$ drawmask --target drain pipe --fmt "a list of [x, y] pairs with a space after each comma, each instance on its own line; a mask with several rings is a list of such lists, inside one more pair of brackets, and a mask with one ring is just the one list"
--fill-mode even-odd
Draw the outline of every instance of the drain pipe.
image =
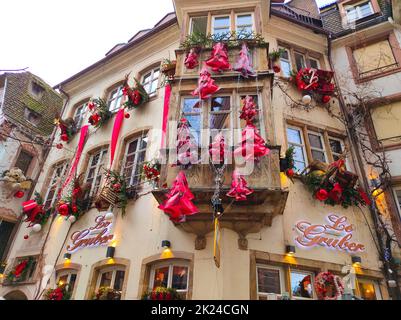
[[[351, 143], [351, 152], [358, 165], [359, 176], [361, 177], [362, 183], [365, 190], [370, 190], [370, 186], [367, 178], [365, 174], [364, 165], [360, 152], [357, 135], [353, 133], [354, 129], [350, 124], [350, 116], [347, 110], [343, 95], [340, 88], [336, 73], [334, 73], [334, 78], [339, 94], [339, 102], [340, 108], [346, 120], [346, 131]], [[374, 202], [370, 205], [369, 211], [374, 224], [374, 227], [376, 231], [376, 235], [379, 245], [380, 250], [378, 252], [384, 268], [383, 273], [385, 277], [388, 290], [392, 298], [396, 300], [401, 300], [400, 288], [399, 288], [397, 279], [395, 279], [397, 286], [395, 287], [390, 287], [388, 281], [393, 280], [390, 272], [391, 266], [390, 262], [386, 261], [384, 258], [385, 246], [378, 230], [380, 227], [378, 221], [380, 218], [375, 208]], [[327, 35], [328, 51], [328, 57], [331, 70], [334, 70], [334, 65], [332, 59], [332, 36], [331, 33]]]

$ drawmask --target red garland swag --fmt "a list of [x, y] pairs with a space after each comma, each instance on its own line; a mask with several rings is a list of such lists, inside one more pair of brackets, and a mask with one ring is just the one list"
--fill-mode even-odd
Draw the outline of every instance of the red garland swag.
[[248, 189], [247, 183], [244, 177], [236, 170], [234, 170], [232, 175], [232, 179], [231, 188], [229, 192], [227, 194], [228, 197], [233, 197], [237, 201], [246, 201], [248, 195], [252, 194], [255, 191], [249, 188]]
[[244, 78], [248, 78], [250, 76], [255, 76], [255, 72], [250, 62], [250, 56], [248, 48], [246, 44], [247, 43], [243, 43], [239, 58], [234, 67], [233, 70], [241, 73], [241, 74]]
[[192, 203], [194, 196], [188, 187], [188, 183], [184, 172], [180, 171], [177, 176], [174, 182], [170, 191], [166, 195], [167, 200], [162, 204], [157, 207], [163, 211], [170, 216], [170, 220], [177, 223], [184, 222], [187, 216], [195, 214], [199, 212], [198, 208]]
[[198, 96], [203, 100], [208, 99], [215, 93], [220, 89], [215, 83], [215, 81], [211, 78], [211, 74], [210, 74], [206, 65], [203, 65], [203, 67], [200, 73], [200, 77], [198, 81], [198, 86], [192, 93], [193, 96]]
[[228, 60], [228, 53], [227, 46], [223, 43], [219, 42], [214, 45], [212, 51], [211, 57], [206, 61], [206, 65], [210, 67], [211, 67], [213, 72], [218, 72], [220, 73], [227, 70], [230, 70], [231, 68], [230, 64]]

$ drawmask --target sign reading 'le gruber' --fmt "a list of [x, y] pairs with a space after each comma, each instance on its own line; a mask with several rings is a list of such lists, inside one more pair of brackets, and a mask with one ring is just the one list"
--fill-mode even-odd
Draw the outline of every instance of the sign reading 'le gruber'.
[[112, 240], [114, 236], [113, 234], [110, 234], [110, 229], [112, 222], [105, 219], [105, 216], [97, 216], [95, 219], [95, 225], [86, 229], [79, 231], [74, 232], [71, 236], [72, 243], [67, 246], [67, 251], [73, 252], [86, 247], [94, 247], [108, 244]]
[[343, 216], [338, 216], [333, 214], [328, 216], [327, 215], [328, 224], [312, 224], [309, 222], [301, 221], [296, 224], [296, 229], [300, 234], [295, 240], [301, 247], [313, 247], [318, 245], [333, 249], [350, 251], [351, 252], [364, 251], [366, 247], [362, 244], [354, 241], [352, 241], [354, 228], [353, 225], [347, 222], [347, 217]]

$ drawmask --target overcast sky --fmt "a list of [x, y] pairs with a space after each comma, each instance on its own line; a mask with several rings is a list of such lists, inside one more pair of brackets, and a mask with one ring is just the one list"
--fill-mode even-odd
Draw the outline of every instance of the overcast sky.
[[[54, 0], [2, 0], [0, 6], [0, 70], [26, 68], [39, 76], [52, 85], [55, 85], [102, 58], [117, 43], [126, 42], [139, 30], [153, 27], [156, 23], [168, 13], [174, 11], [172, 0], [70, 0], [66, 1]], [[333, 0], [317, 0], [320, 5]]]

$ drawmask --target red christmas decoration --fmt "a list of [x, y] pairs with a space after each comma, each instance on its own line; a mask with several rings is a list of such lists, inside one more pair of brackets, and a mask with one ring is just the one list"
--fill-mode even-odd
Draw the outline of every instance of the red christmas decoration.
[[319, 300], [337, 300], [341, 297], [344, 292], [344, 285], [340, 277], [334, 275], [330, 272], [321, 272], [316, 276], [314, 286]]
[[241, 111], [240, 118], [241, 119], [246, 120], [247, 123], [252, 123], [252, 122], [255, 118], [257, 114], [256, 105], [252, 96], [246, 96], [243, 100], [242, 98], [243, 107]]
[[125, 113], [124, 117], [127, 119], [131, 118], [130, 117], [130, 114], [129, 113]]
[[228, 53], [226, 45], [220, 42], [221, 43], [216, 43], [213, 47], [212, 53], [210, 58], [206, 61], [206, 65], [210, 67], [211, 67], [214, 72], [223, 72], [223, 71], [231, 69], [231, 67], [228, 60]]
[[185, 65], [187, 69], [192, 69], [196, 68], [199, 64], [198, 57], [198, 49], [194, 48], [192, 48], [189, 53], [188, 53], [184, 62]]
[[343, 191], [339, 183], [335, 183], [333, 188], [329, 193], [329, 198], [338, 203], [342, 202], [341, 201]]
[[56, 143], [56, 148], [59, 149], [63, 149], [63, 144], [59, 143], [57, 145]]
[[358, 191], [361, 198], [365, 204], [369, 206], [371, 205], [371, 201], [366, 193], [362, 188], [358, 188]]
[[28, 263], [28, 260], [24, 260], [15, 267], [14, 275], [16, 278], [20, 277], [20, 276], [26, 267]]
[[325, 96], [322, 96], [322, 102], [326, 104], [326, 103], [330, 102], [331, 98], [331, 97], [327, 95], [323, 95]]
[[208, 70], [206, 66], [204, 65], [201, 71], [199, 80], [198, 81], [198, 86], [192, 93], [193, 96], [199, 96], [202, 100], [210, 98], [210, 97], [220, 89], [216, 84], [215, 86], [215, 82], [211, 77], [211, 75]]
[[65, 134], [62, 134], [60, 138], [61, 138], [62, 141], [67, 142], [68, 142], [69, 138], [67, 134], [63, 133]]
[[58, 213], [62, 216], [68, 216], [69, 212], [69, 209], [68, 204], [64, 203], [62, 204], [60, 204], [58, 208]]
[[236, 71], [240, 72], [241, 74], [244, 78], [248, 78], [250, 76], [255, 76], [255, 72], [250, 62], [250, 57], [248, 48], [246, 44], [247, 43], [243, 43], [242, 48], [240, 52], [240, 56], [238, 60], [235, 65], [233, 70]]
[[182, 118], [178, 124], [177, 141], [177, 165], [178, 165], [184, 168], [187, 168], [194, 164], [198, 163], [198, 146], [193, 136], [190, 131], [189, 126], [188, 119]]
[[162, 204], [158, 208], [162, 210], [170, 216], [170, 220], [178, 223], [185, 221], [186, 216], [195, 214], [199, 212], [198, 208], [192, 203], [194, 196], [188, 187], [188, 183], [184, 172], [180, 171], [175, 180], [171, 189], [166, 196], [167, 200]]
[[223, 164], [224, 162], [225, 157], [229, 157], [230, 152], [225, 142], [225, 139], [222, 133], [220, 133], [215, 136], [214, 141], [210, 144], [209, 149], [209, 151], [211, 158], [213, 164]]
[[232, 175], [232, 179], [231, 188], [229, 192], [227, 194], [228, 197], [232, 197], [236, 199], [236, 201], [246, 201], [248, 195], [252, 194], [255, 191], [247, 187], [247, 183], [244, 177], [236, 170], [234, 170]]
[[24, 235], [24, 240], [27, 240], [29, 237], [29, 235]]
[[19, 199], [23, 197], [24, 197], [25, 193], [24, 192], [19, 190], [20, 191], [17, 191], [14, 195], [15, 198], [19, 198]]
[[63, 300], [63, 295], [64, 297], [62, 289], [58, 287], [59, 288], [54, 289], [49, 295], [48, 300], [56, 300], [58, 301]]
[[97, 126], [99, 122], [101, 119], [101, 117], [96, 113], [95, 113], [91, 115], [88, 120], [89, 123], [94, 126]]
[[273, 67], [273, 71], [276, 73], [280, 73], [281, 71], [281, 67], [277, 65], [274, 65]]
[[25, 220], [24, 221], [29, 223], [28, 227], [32, 227], [34, 225], [38, 223], [40, 223], [41, 217], [44, 213], [42, 205], [38, 205], [38, 203], [34, 200], [29, 200], [22, 203], [23, 211], [26, 215], [27, 216]]
[[321, 189], [317, 191], [316, 195], [315, 195], [318, 200], [323, 201], [327, 200], [329, 196], [328, 192], [324, 189]]
[[246, 161], [259, 161], [261, 157], [268, 155], [271, 150], [266, 147], [266, 143], [260, 135], [258, 130], [252, 123], [248, 123], [246, 127], [242, 130], [242, 137], [241, 146], [236, 148], [233, 154], [238, 157], [244, 157]]
[[293, 177], [295, 173], [293, 169], [290, 169], [286, 170], [286, 175], [290, 178], [292, 178]]

